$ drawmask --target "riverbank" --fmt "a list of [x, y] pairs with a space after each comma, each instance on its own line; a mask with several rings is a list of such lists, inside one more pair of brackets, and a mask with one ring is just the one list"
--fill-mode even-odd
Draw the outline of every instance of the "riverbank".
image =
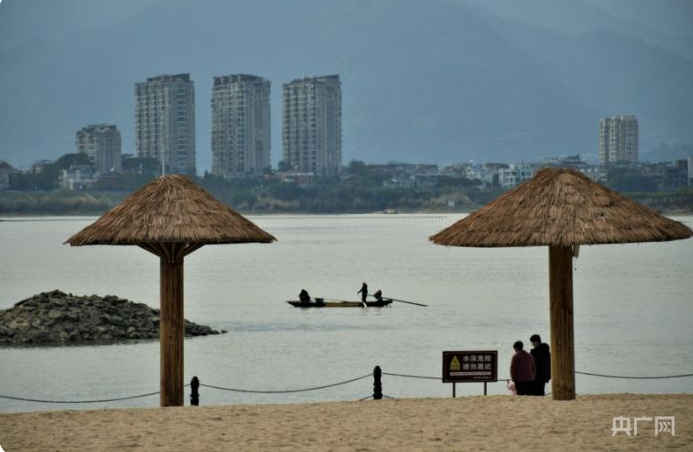
[[[355, 188], [351, 191], [342, 186], [338, 195], [322, 196], [322, 191], [310, 191], [295, 199], [286, 199], [265, 194], [262, 198], [251, 194], [240, 198], [225, 191], [211, 190], [214, 196], [245, 215], [272, 214], [340, 214], [389, 213], [393, 212], [422, 214], [467, 213], [476, 210], [502, 193], [501, 189], [474, 191], [419, 189], [379, 189], [365, 190]], [[128, 192], [74, 192], [66, 191], [44, 192], [14, 192], [0, 192], [0, 216], [31, 216], [44, 215], [73, 216], [78, 215], [99, 216], [115, 206], [127, 196]], [[672, 215], [693, 213], [693, 193], [685, 189], [678, 192], [624, 193], [628, 197], [661, 213]]]
[[[260, 210], [238, 210], [242, 215], [259, 217], [266, 216], [291, 216], [304, 217], [337, 215], [341, 216], [356, 215], [381, 215], [395, 218], [399, 215], [458, 215], [469, 214], [482, 207], [482, 205], [451, 207], [445, 207], [426, 209], [404, 209], [376, 211], [286, 211]], [[0, 212], [0, 221], [29, 221], [27, 220], [40, 221], [47, 219], [58, 221], [65, 221], [80, 220], [85, 218], [96, 219], [108, 210], [103, 211], [62, 213], [40, 212], [27, 212], [23, 213], [11, 212]], [[693, 214], [693, 206], [688, 208], [672, 208], [656, 209], [658, 213], [668, 216], [685, 216]]]
[[[580, 451], [688, 450], [693, 440], [693, 395], [653, 395], [620, 394], [579, 396], [576, 401], [558, 402], [545, 398], [508, 396], [468, 397], [453, 399], [419, 399], [272, 405], [238, 405], [205, 407], [157, 408], [0, 414], [0, 443], [7, 452], [45, 450], [76, 451], [88, 450], [185, 451], [230, 450], [243, 451], [454, 451], [467, 450], [490, 451]], [[674, 437], [670, 431], [655, 433], [654, 416], [674, 416]], [[631, 436], [622, 433], [612, 434], [613, 417], [630, 419]], [[634, 418], [653, 418], [639, 421], [637, 435], [633, 432]]]

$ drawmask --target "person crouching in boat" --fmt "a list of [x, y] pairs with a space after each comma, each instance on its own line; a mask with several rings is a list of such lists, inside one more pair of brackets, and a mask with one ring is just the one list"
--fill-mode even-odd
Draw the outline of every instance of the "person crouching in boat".
[[304, 303], [306, 303], [310, 302], [310, 296], [308, 292], [304, 289], [302, 289], [299, 295], [299, 300]]
[[383, 302], [382, 293], [382, 292], [379, 288], [373, 295], [375, 299], [379, 302]]

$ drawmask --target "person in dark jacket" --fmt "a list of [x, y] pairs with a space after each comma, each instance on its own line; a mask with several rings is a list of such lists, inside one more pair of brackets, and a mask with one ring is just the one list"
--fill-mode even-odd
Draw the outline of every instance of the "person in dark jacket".
[[310, 296], [308, 292], [304, 289], [302, 289], [299, 295], [299, 300], [304, 303], [310, 302]]
[[364, 281], [361, 288], [357, 293], [357, 294], [361, 293], [362, 303], [366, 303], [366, 301], [368, 294], [368, 287], [366, 283]]
[[536, 368], [536, 374], [534, 382], [532, 394], [539, 396], [545, 396], [545, 385], [551, 378], [550, 348], [546, 343], [542, 343], [541, 338], [537, 333], [529, 337], [533, 347], [531, 354], [534, 359]]
[[520, 341], [516, 341], [513, 346], [515, 353], [511, 359], [510, 370], [510, 374], [511, 378], [515, 384], [517, 395], [531, 395], [536, 372], [534, 360], [531, 354], [527, 353], [523, 348], [523, 343]]

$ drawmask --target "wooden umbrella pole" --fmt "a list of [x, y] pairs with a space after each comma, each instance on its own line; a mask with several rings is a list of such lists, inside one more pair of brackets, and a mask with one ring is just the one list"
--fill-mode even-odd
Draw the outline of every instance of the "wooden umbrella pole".
[[160, 403], [161, 407], [170, 406], [184, 406], [184, 373], [184, 351], [183, 347], [184, 335], [184, 313], [183, 290], [184, 272], [183, 257], [182, 253], [177, 253], [175, 244], [167, 244], [166, 255], [162, 255], [160, 262], [160, 331]]
[[550, 305], [551, 345], [552, 352], [551, 367], [552, 395], [554, 400], [575, 400], [574, 332], [573, 309], [572, 251], [572, 247], [568, 246], [549, 246]]

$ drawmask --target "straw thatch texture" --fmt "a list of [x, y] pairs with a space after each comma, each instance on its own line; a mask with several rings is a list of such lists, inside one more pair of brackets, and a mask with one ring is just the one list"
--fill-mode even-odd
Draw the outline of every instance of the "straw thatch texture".
[[693, 232], [681, 223], [664, 217], [571, 169], [557, 168], [546, 168], [539, 171], [531, 180], [500, 196], [485, 206], [429, 238], [432, 242], [442, 245], [480, 247], [536, 246], [542, 245], [561, 246], [659, 241], [682, 239], [693, 236]]
[[187, 177], [179, 175], [169, 175], [156, 179], [131, 195], [92, 224], [68, 239], [67, 243], [73, 246], [102, 244], [119, 245], [134, 245], [158, 243], [180, 243], [213, 244], [259, 242], [268, 243], [276, 240], [273, 236], [261, 229], [252, 222], [219, 201]]

